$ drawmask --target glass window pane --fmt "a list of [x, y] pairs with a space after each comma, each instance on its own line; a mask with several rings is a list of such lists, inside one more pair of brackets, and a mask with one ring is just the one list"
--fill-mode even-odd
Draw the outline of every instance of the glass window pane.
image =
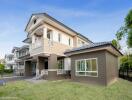
[[64, 61], [65, 60], [62, 59], [58, 60], [58, 69], [64, 69]]
[[91, 69], [90, 60], [86, 60], [86, 71], [91, 71]]
[[85, 61], [83, 59], [81, 62], [81, 66], [80, 71], [85, 71]]
[[96, 60], [97, 59], [92, 59], [92, 71], [97, 71]]
[[77, 71], [80, 71], [80, 61], [77, 61]]

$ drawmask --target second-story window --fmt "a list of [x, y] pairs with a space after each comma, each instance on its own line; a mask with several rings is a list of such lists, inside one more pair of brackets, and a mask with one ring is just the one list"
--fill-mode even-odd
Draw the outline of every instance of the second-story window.
[[58, 42], [61, 42], [61, 34], [59, 32], [58, 37]]
[[68, 41], [70, 47], [71, 44], [71, 40], [70, 37]]
[[52, 30], [47, 30], [47, 37], [50, 41], [52, 38]]
[[51, 38], [50, 33], [47, 33], [47, 38], [50, 39]]
[[37, 20], [38, 19], [34, 19], [33, 23], [36, 24]]

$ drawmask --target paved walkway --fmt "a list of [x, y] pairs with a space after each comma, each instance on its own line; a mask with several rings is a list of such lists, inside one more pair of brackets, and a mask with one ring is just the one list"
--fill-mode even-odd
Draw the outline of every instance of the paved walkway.
[[37, 83], [46, 82], [48, 80], [41, 79], [37, 80], [33, 78], [35, 77], [31, 77], [17, 76], [13, 76], [9, 77], [4, 77], [0, 80], [4, 80], [6, 82], [11, 82], [15, 81], [24, 80], [31, 83]]
[[9, 77], [4, 77], [0, 80], [3, 80], [7, 82], [16, 81], [28, 79], [32, 78], [30, 77], [18, 76], [13, 76]]
[[42, 79], [36, 80], [32, 78], [33, 79], [24, 79], [27, 81], [31, 83], [37, 83], [46, 82], [47, 80]]

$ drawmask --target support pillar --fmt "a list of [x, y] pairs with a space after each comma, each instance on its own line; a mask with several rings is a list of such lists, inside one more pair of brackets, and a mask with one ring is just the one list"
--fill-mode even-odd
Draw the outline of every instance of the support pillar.
[[48, 79], [52, 79], [50, 80], [55, 79], [57, 78], [57, 55], [55, 54], [51, 54], [48, 58]]
[[41, 74], [41, 70], [45, 69], [44, 68], [44, 57], [38, 57], [37, 60], [37, 64], [36, 69], [40, 70], [39, 71], [39, 74]]
[[25, 76], [32, 76], [32, 70], [31, 61], [25, 61]]

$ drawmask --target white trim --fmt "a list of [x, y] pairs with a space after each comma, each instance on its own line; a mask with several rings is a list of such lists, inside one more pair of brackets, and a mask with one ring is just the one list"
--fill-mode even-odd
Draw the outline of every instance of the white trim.
[[[98, 59], [96, 58], [90, 58], [86, 59], [81, 59], [75, 60], [75, 75], [77, 76], [87, 76], [94, 77], [98, 77]], [[90, 60], [90, 66], [91, 64], [92, 59], [95, 59], [96, 61], [96, 65], [97, 71], [86, 71], [86, 60]], [[77, 61], [85, 61], [85, 71], [77, 71]], [[97, 72], [97, 76], [87, 75], [86, 74], [86, 72], [94, 73]], [[85, 72], [85, 75], [81, 75], [77, 74], [79, 72]]]
[[31, 55], [31, 57], [42, 54], [44, 54], [44, 56], [48, 56], [46, 57], [50, 56], [50, 53], [46, 52], [39, 52], [41, 53], [36, 53]]
[[65, 70], [63, 69], [57, 69], [57, 75], [65, 74]]
[[48, 69], [48, 71], [57, 71], [57, 69]]

